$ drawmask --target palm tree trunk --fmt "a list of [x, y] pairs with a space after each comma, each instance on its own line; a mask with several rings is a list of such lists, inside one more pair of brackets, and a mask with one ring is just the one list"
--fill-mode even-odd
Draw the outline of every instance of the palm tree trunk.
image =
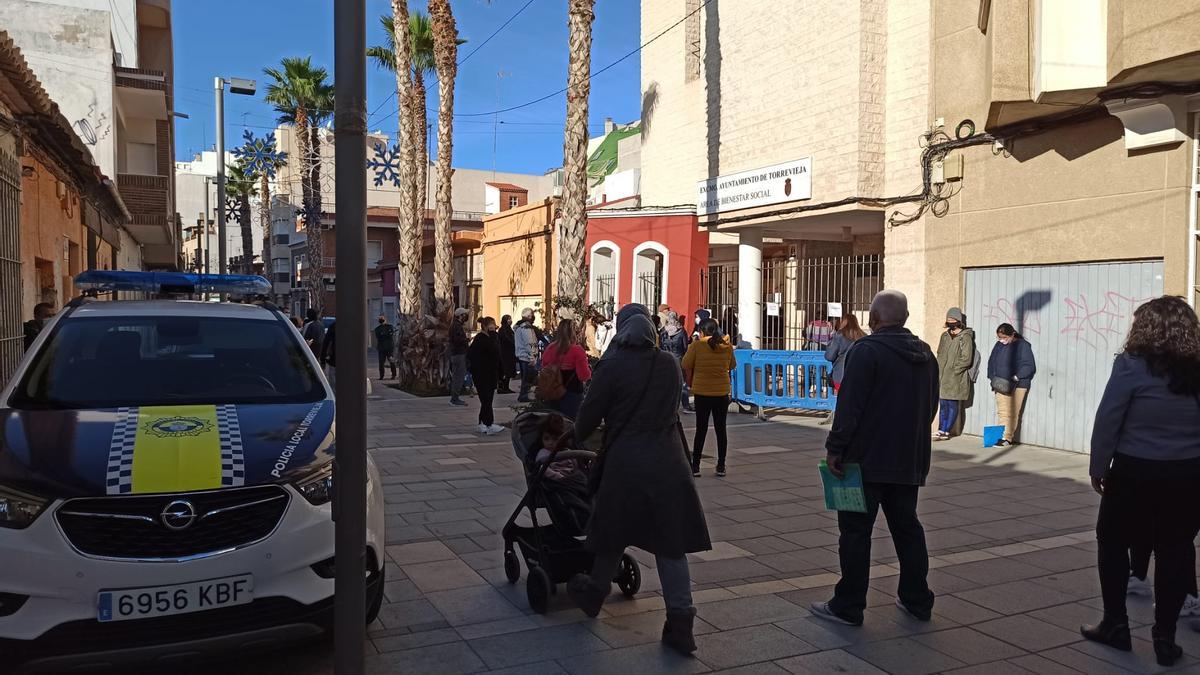
[[422, 238], [428, 203], [428, 184], [427, 105], [427, 91], [423, 72], [416, 71], [413, 78], [413, 135], [412, 143], [415, 155], [415, 191], [414, 216], [417, 223], [418, 233]]
[[555, 306], [559, 320], [583, 321], [582, 311], [586, 283], [586, 263], [584, 254], [587, 228], [586, 204], [588, 189], [587, 164], [588, 122], [590, 85], [590, 65], [594, 0], [569, 0], [569, 55], [566, 122], [564, 144], [564, 178], [562, 200], [562, 215], [558, 230], [558, 270]]
[[399, 171], [400, 205], [397, 212], [399, 227], [398, 308], [401, 319], [402, 340], [412, 328], [404, 324], [420, 315], [422, 223], [414, 219], [416, 159], [412, 150], [413, 136], [412, 52], [409, 31], [410, 24], [407, 0], [392, 0], [394, 35], [395, 72], [398, 103], [400, 162]]
[[308, 293], [309, 307], [321, 314], [323, 309], [324, 292], [323, 277], [323, 256], [322, 233], [319, 212], [314, 201], [314, 186], [312, 182], [312, 172], [313, 156], [307, 111], [302, 108], [297, 108], [295, 116], [295, 127], [300, 158], [301, 188], [305, 219], [307, 271], [304, 283]]
[[253, 274], [253, 252], [252, 219], [251, 207], [248, 195], [244, 195], [239, 200], [238, 222], [241, 230], [242, 248], [242, 256], [241, 273], [246, 274]]
[[451, 189], [454, 89], [457, 67], [457, 31], [449, 0], [429, 0], [429, 10], [434, 39], [435, 60], [438, 77], [439, 103], [436, 206], [434, 232], [435, 250], [434, 275], [434, 294], [439, 317], [448, 314], [452, 301], [453, 271], [453, 254], [451, 242], [452, 193]]

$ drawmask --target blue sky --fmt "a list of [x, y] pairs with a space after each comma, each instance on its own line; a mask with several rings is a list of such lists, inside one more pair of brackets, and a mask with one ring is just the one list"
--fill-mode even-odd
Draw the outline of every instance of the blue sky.
[[[277, 64], [282, 57], [308, 55], [333, 73], [332, 6], [331, 0], [179, 0], [174, 4], [176, 109], [191, 116], [177, 121], [177, 159], [184, 160], [214, 143], [213, 77], [217, 74], [257, 79], [260, 95], [253, 98], [225, 93], [227, 147], [248, 127], [257, 134], [272, 126], [275, 114], [261, 99], [264, 66]], [[461, 66], [456, 83], [456, 113], [488, 112], [525, 103], [565, 87], [567, 58], [566, 0], [533, 0], [533, 4]], [[561, 164], [565, 95], [558, 95], [544, 102], [501, 115], [495, 161], [498, 170], [538, 174]], [[639, 115], [639, 55], [635, 55], [592, 80], [590, 123], [594, 134], [601, 129], [606, 116], [625, 123]], [[638, 0], [598, 0], [592, 56], [595, 71], [637, 48], [640, 40]], [[525, 4], [525, 0], [455, 0], [453, 4], [460, 34], [469, 41], [459, 51], [461, 59]], [[454, 152], [454, 166], [491, 169], [493, 160], [493, 117], [456, 117]], [[368, 63], [368, 108], [370, 129], [396, 134], [395, 100], [384, 102], [394, 90], [394, 77]], [[391, 10], [388, 0], [367, 0], [367, 44], [378, 44], [383, 34], [376, 17]], [[429, 107], [436, 110], [436, 86], [431, 82]], [[425, 2], [413, 1], [411, 9], [424, 8]], [[497, 72], [502, 74], [497, 98]]]

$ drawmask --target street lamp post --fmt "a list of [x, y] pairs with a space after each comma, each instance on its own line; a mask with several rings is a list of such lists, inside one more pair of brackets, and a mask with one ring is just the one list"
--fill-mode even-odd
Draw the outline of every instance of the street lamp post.
[[216, 158], [217, 162], [216, 173], [217, 192], [218, 268], [221, 274], [227, 273], [227, 264], [226, 217], [224, 205], [226, 201], [225, 169], [224, 160], [224, 86], [229, 85], [231, 93], [251, 96], [256, 93], [256, 84], [254, 80], [239, 78], [227, 78], [216, 76], [214, 82], [216, 129]]

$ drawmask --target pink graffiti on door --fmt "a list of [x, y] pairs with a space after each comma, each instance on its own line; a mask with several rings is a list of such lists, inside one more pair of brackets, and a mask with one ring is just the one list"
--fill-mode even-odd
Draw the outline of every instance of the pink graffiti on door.
[[1036, 311], [1026, 311], [1023, 317], [1019, 316], [1016, 303], [1007, 298], [997, 298], [993, 304], [984, 303], [982, 309], [984, 324], [976, 327], [985, 332], [987, 328], [993, 330], [1002, 323], [1008, 323], [1016, 327], [1018, 331], [1025, 335], [1040, 335], [1041, 331], [1040, 318]]
[[1092, 349], [1115, 353], [1120, 349], [1120, 342], [1124, 339], [1136, 308], [1151, 298], [1137, 299], [1115, 291], [1108, 291], [1103, 294], [1102, 300], [1094, 297], [1090, 300], [1082, 294], [1075, 298], [1065, 298], [1066, 311], [1065, 324], [1060, 334]]

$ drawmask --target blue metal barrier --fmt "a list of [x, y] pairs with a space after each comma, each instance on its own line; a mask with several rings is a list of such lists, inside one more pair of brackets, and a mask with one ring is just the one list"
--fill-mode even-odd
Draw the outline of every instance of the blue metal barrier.
[[732, 397], [740, 403], [757, 406], [761, 417], [763, 408], [770, 407], [825, 411], [832, 411], [836, 401], [831, 378], [832, 363], [826, 360], [822, 351], [793, 351], [737, 349], [735, 353], [737, 365], [732, 374]]

